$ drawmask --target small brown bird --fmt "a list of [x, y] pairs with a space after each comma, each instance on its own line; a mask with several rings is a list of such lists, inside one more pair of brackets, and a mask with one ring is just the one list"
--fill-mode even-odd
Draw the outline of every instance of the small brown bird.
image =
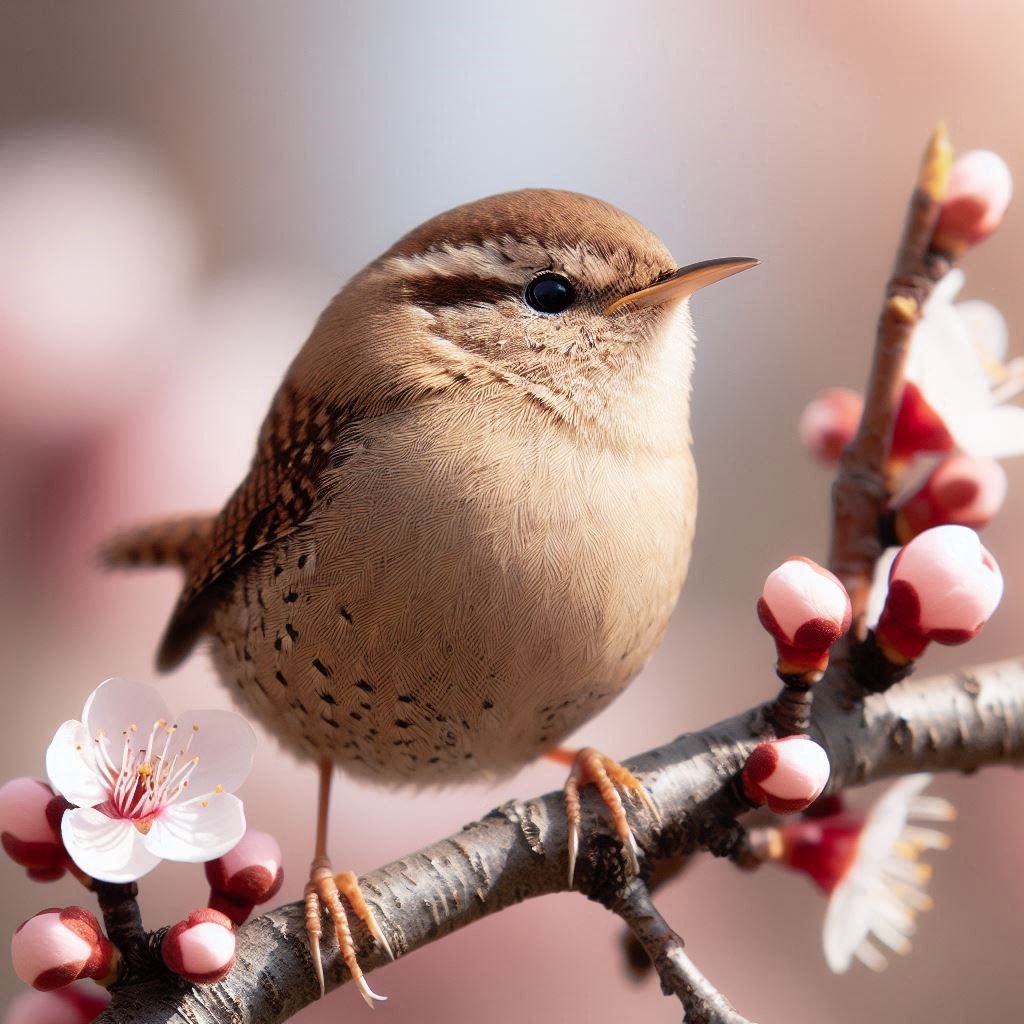
[[[688, 418], [694, 339], [686, 297], [706, 285], [756, 264], [750, 259], [715, 260], [678, 269], [663, 244], [633, 218], [599, 200], [564, 191], [528, 190], [490, 197], [441, 214], [408, 234], [349, 282], [326, 308], [286, 375], [261, 430], [250, 472], [219, 514], [162, 522], [116, 539], [104, 552], [111, 565], [178, 564], [187, 578], [157, 655], [161, 670], [173, 669], [206, 636], [218, 672], [238, 701], [287, 747], [321, 765], [320, 815], [306, 903], [311, 950], [320, 981], [321, 906], [331, 914], [344, 960], [367, 1000], [374, 998], [358, 966], [339, 890], [385, 948], [386, 942], [351, 873], [334, 874], [327, 856], [326, 819], [332, 767], [386, 783], [430, 784], [512, 772], [550, 749], [617, 696], [647, 661], [665, 629], [687, 571], [698, 498]], [[640, 784], [617, 763], [589, 749], [578, 754], [566, 788], [572, 878], [579, 819], [578, 785], [597, 782], [634, 868], [635, 846], [616, 786], [653, 806]]]

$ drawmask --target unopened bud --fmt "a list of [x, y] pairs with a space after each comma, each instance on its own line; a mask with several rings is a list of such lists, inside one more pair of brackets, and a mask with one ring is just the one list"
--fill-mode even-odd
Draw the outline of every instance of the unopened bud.
[[844, 587], [835, 575], [809, 559], [796, 555], [787, 560], [767, 577], [757, 609], [760, 622], [775, 640], [778, 657], [777, 668], [780, 675], [802, 675], [804, 682], [815, 682], [827, 666], [830, 646], [849, 629], [852, 616], [850, 599]]
[[884, 654], [897, 665], [918, 658], [930, 641], [951, 645], [964, 643], [975, 636], [995, 611], [1003, 593], [1003, 579], [994, 558], [981, 544], [976, 533], [967, 527], [950, 525], [927, 530], [909, 542], [898, 554], [890, 570], [888, 594], [875, 632]]
[[3, 1024], [90, 1024], [110, 1005], [110, 996], [105, 990], [90, 983], [86, 985], [72, 985], [49, 993], [35, 990], [24, 990], [10, 1001]]
[[63, 812], [69, 805], [45, 783], [31, 778], [15, 778], [0, 786], [0, 840], [6, 853], [17, 863], [26, 868], [30, 877], [38, 881], [50, 881], [60, 878], [65, 872], [68, 860], [60, 834], [60, 822]]
[[210, 906], [228, 916], [236, 926], [245, 921], [254, 906], [269, 901], [279, 891], [283, 882], [282, 853], [276, 839], [270, 834], [249, 829], [237, 845], [225, 855], [205, 865], [206, 877], [211, 887]]
[[767, 805], [769, 809], [777, 813], [791, 813], [803, 810], [816, 800], [828, 782], [830, 771], [830, 763], [826, 752], [819, 744], [802, 734], [760, 743], [749, 756], [742, 771], [742, 783], [745, 794], [755, 805]]
[[74, 906], [62, 909], [52, 908], [40, 912], [20, 925], [12, 938], [11, 951], [14, 969], [20, 979], [40, 991], [50, 991], [70, 984], [80, 978], [90, 978], [107, 984], [115, 979], [119, 960], [116, 950], [103, 934], [97, 919], [83, 908]]
[[162, 940], [161, 953], [165, 964], [170, 970], [194, 984], [213, 984], [227, 976], [235, 962], [236, 941], [231, 919], [218, 911], [207, 907], [192, 911], [186, 919], [170, 927]]
[[798, 430], [801, 443], [817, 460], [833, 466], [839, 459], [843, 450], [853, 439], [857, 431], [863, 410], [863, 399], [860, 394], [847, 388], [837, 387], [825, 390], [805, 407], [799, 419]]
[[984, 240], [999, 227], [1012, 195], [1013, 185], [1011, 173], [1004, 160], [996, 153], [985, 150], [975, 150], [963, 154], [954, 164], [931, 244], [933, 249], [955, 256]]
[[897, 539], [904, 544], [926, 530], [939, 525], [959, 525], [979, 529], [989, 524], [1001, 509], [1007, 493], [1007, 476], [1000, 464], [993, 459], [957, 453], [943, 460], [917, 491], [902, 501], [895, 510], [894, 523]]

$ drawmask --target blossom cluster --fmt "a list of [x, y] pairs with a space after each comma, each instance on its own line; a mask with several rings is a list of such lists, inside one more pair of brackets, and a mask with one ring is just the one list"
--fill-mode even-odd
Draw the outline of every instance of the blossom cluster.
[[[974, 637], [997, 607], [1003, 590], [1002, 576], [994, 559], [975, 534], [996, 517], [1007, 495], [1007, 477], [997, 460], [1024, 452], [1024, 407], [1012, 403], [1024, 393], [1024, 358], [1007, 359], [1008, 330], [998, 309], [981, 301], [954, 302], [964, 283], [963, 272], [954, 268], [936, 284], [914, 330], [889, 451], [887, 485], [890, 497], [881, 533], [898, 550], [882, 560], [867, 613], [873, 641], [893, 666], [904, 666], [920, 656], [929, 643], [960, 644]], [[955, 162], [930, 247], [937, 253], [954, 258], [991, 235], [1001, 221], [1012, 194], [1012, 181], [1005, 163], [993, 152], [971, 151]], [[836, 463], [859, 429], [863, 403], [859, 395], [846, 389], [830, 388], [807, 406], [799, 424], [803, 443], [822, 461]]]
[[[162, 859], [203, 864], [211, 889], [208, 907], [196, 909], [166, 931], [159, 951], [166, 967], [196, 985], [224, 979], [235, 961], [235, 930], [256, 906], [272, 898], [283, 884], [282, 853], [274, 837], [247, 827], [242, 802], [234, 793], [250, 772], [255, 745], [253, 730], [240, 716], [225, 711], [191, 711], [173, 719], [155, 690], [113, 678], [100, 685], [87, 700], [80, 720], [69, 720], [59, 727], [46, 755], [47, 781], [19, 777], [0, 787], [0, 840], [5, 850], [35, 881], [52, 881], [69, 872], [85, 884], [133, 882], [150, 872]], [[38, 993], [17, 998], [11, 1009], [40, 1024], [58, 1020], [91, 1021], [106, 1003], [77, 983], [89, 980], [107, 987], [119, 979], [123, 957], [95, 916], [80, 906], [43, 909], [18, 927], [10, 944], [15, 973]]]
[[[1011, 403], [1024, 392], [1024, 358], [1007, 360], [1007, 327], [998, 310], [984, 302], [954, 302], [964, 283], [962, 271], [950, 270], [935, 286], [914, 329], [888, 453], [885, 484], [889, 498], [877, 531], [891, 551], [880, 561], [858, 633], [846, 642], [854, 673], [877, 671], [881, 680], [857, 680], [866, 688], [882, 689], [908, 672], [930, 643], [961, 644], [975, 637], [994, 612], [1004, 591], [1001, 571], [977, 533], [996, 517], [1007, 495], [1007, 477], [997, 460], [1024, 452], [1024, 409]], [[776, 670], [785, 685], [766, 716], [780, 738], [763, 741], [750, 753], [738, 780], [748, 802], [781, 813], [805, 812], [800, 819], [760, 832], [763, 857], [806, 873], [831, 897], [824, 927], [825, 958], [832, 970], [845, 971], [855, 959], [876, 970], [886, 963], [879, 946], [906, 953], [917, 913], [931, 905], [924, 888], [930, 869], [918, 861], [923, 851], [946, 848], [948, 837], [935, 829], [909, 824], [909, 820], [951, 821], [954, 811], [943, 799], [921, 795], [931, 776], [915, 774], [896, 783], [866, 814], [850, 811], [838, 796], [821, 797], [829, 776], [827, 754], [808, 737], [813, 686], [825, 676], [831, 648], [851, 627], [851, 600], [839, 578], [806, 558], [794, 556], [768, 575], [757, 606], [758, 619], [776, 643]], [[956, 161], [929, 248], [938, 257], [952, 260], [990, 235], [999, 225], [1013, 189], [1008, 169], [997, 155], [976, 150]], [[846, 388], [829, 388], [805, 407], [798, 428], [803, 445], [822, 463], [837, 465], [860, 431], [864, 402], [860, 395]]]

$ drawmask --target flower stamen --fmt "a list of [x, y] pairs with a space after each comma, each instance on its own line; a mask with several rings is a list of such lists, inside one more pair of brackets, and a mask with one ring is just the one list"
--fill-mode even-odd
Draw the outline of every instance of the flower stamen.
[[[243, 780], [250, 764], [255, 741], [251, 731], [230, 712], [213, 712], [200, 728], [190, 714], [184, 730], [171, 719], [156, 716], [161, 703], [159, 695], [120, 680], [108, 680], [89, 697], [81, 720], [63, 723], [47, 751], [47, 769], [55, 790], [72, 805], [63, 818], [63, 841], [68, 855], [85, 875], [111, 882], [133, 881], [148, 872], [162, 857], [202, 863], [223, 856], [245, 833], [241, 801], [228, 794]], [[207, 744], [227, 772], [214, 805], [202, 814], [202, 826], [197, 828], [196, 811], [202, 802], [213, 801], [214, 783], [199, 766]]]

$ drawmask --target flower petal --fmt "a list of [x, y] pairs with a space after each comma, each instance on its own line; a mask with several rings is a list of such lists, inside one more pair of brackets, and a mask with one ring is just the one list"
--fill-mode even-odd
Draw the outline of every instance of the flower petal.
[[1004, 458], [1024, 453], [1024, 408], [1016, 406], [998, 406], [988, 411], [982, 416], [974, 417], [957, 424], [954, 434], [959, 444], [971, 454], [996, 458]]
[[189, 777], [189, 793], [210, 793], [218, 786], [231, 793], [243, 783], [250, 773], [255, 752], [256, 740], [253, 729], [244, 718], [234, 712], [218, 710], [190, 710], [177, 718], [178, 734], [182, 739], [191, 738], [190, 753], [199, 757], [199, 761]]
[[113, 739], [119, 739], [123, 731], [136, 724], [140, 734], [147, 735], [155, 722], [170, 717], [165, 703], [157, 691], [144, 685], [117, 678], [105, 680], [89, 697], [83, 710], [83, 721], [89, 735], [95, 738], [101, 731]]
[[930, 405], [954, 435], [958, 436], [958, 428], [965, 420], [991, 407], [991, 383], [976, 346], [969, 336], [964, 324], [952, 308], [947, 307], [935, 312], [929, 312], [915, 330], [906, 371], [908, 379], [916, 383]]
[[934, 287], [925, 307], [926, 313], [931, 306], [951, 304], [962, 289], [965, 283], [965, 274], [961, 269], [957, 268], [951, 270], [941, 278]]
[[46, 768], [51, 786], [71, 803], [81, 807], [92, 807], [106, 801], [109, 796], [109, 784], [105, 776], [98, 770], [94, 757], [94, 740], [90, 738], [85, 725], [78, 721], [67, 721], [60, 726], [46, 752]]
[[111, 882], [127, 882], [136, 880], [149, 872], [159, 863], [160, 858], [145, 847], [141, 833], [127, 820], [112, 818], [93, 808], [82, 808], [66, 812], [62, 820], [62, 837], [68, 853], [79, 868], [93, 878]]
[[892, 784], [870, 809], [860, 840], [859, 859], [874, 865], [880, 864], [898, 844], [907, 820], [911, 801], [918, 797], [933, 779], [932, 773], [917, 773], [903, 778]]
[[844, 973], [849, 967], [858, 949], [871, 931], [872, 913], [872, 904], [858, 873], [854, 871], [835, 888], [829, 900], [823, 927], [823, 945], [826, 962], [833, 973]]
[[231, 850], [244, 835], [246, 826], [242, 801], [228, 793], [211, 793], [185, 802], [168, 806], [154, 822], [145, 842], [147, 849], [155, 856], [169, 860], [191, 863], [198, 863], [216, 859]]
[[955, 309], [962, 320], [966, 331], [984, 359], [994, 363], [1002, 363], [1005, 359], [1008, 346], [1008, 331], [1006, 321], [1000, 311], [992, 304], [981, 300], [971, 300], [956, 304]]

